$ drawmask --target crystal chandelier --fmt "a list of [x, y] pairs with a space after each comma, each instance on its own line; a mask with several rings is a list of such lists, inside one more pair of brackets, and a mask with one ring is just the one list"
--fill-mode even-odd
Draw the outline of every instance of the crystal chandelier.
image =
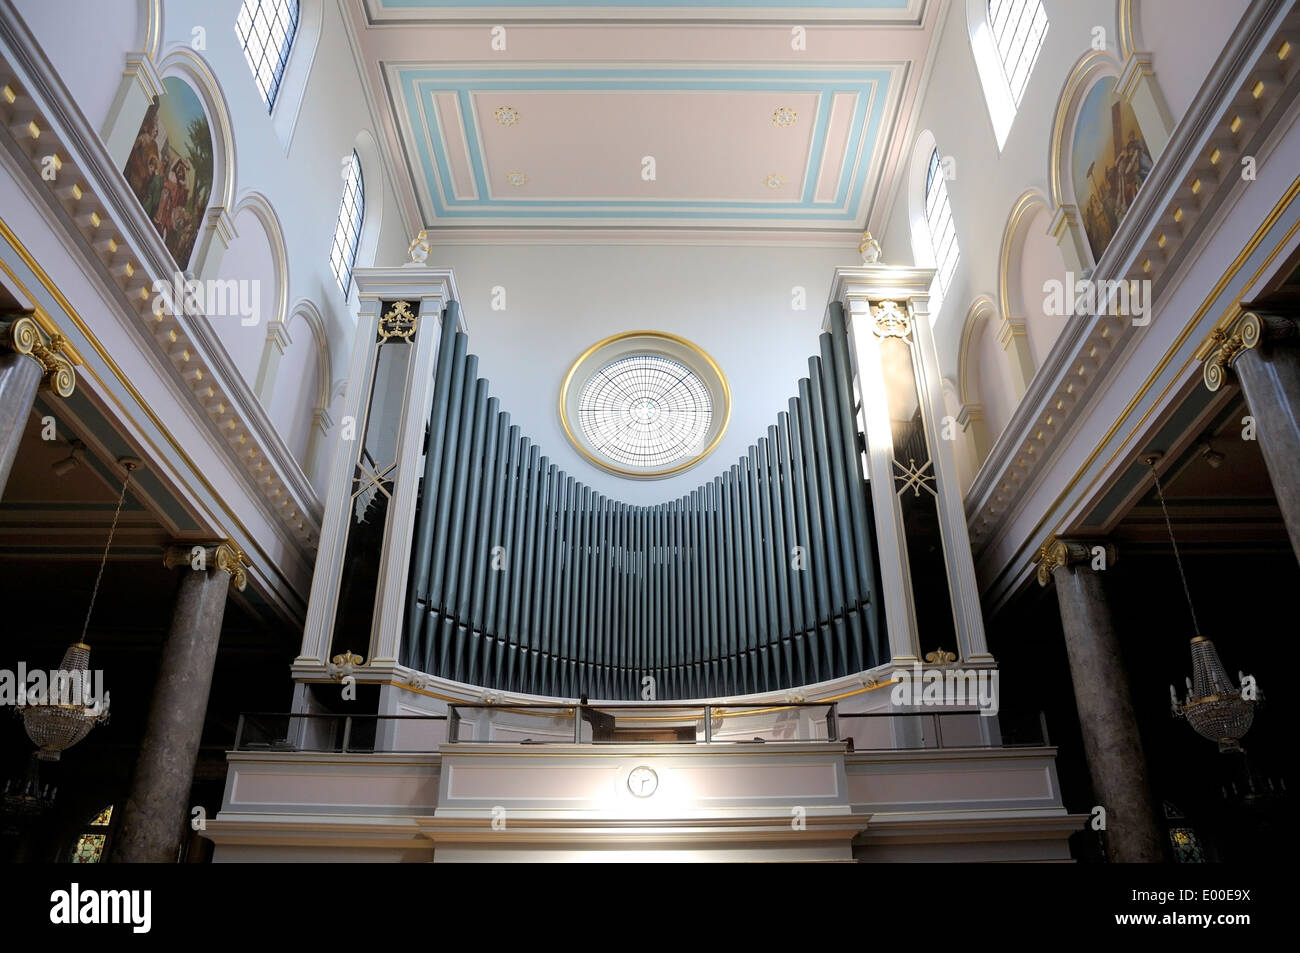
[[38, 747], [37, 758], [49, 761], [59, 760], [61, 753], [81, 741], [95, 725], [107, 722], [109, 702], [107, 692], [101, 697], [91, 697], [90, 646], [85, 642], [89, 625], [132, 472], [140, 465], [135, 458], [124, 458], [119, 461], [126, 472], [116, 509], [91, 596], [84, 623], [81, 640], [70, 645], [65, 652], [57, 673], [50, 679], [46, 696], [17, 707], [29, 738]]
[[1152, 454], [1144, 460], [1151, 468], [1195, 633], [1190, 645], [1194, 675], [1186, 680], [1187, 698], [1180, 701], [1174, 686], [1170, 686], [1171, 712], [1175, 718], [1185, 718], [1190, 726], [1201, 736], [1218, 743], [1220, 752], [1241, 751], [1240, 740], [1252, 726], [1255, 707], [1263, 697], [1255, 688], [1253, 679], [1239, 673], [1239, 685], [1235, 685], [1223, 665], [1212, 641], [1201, 634], [1199, 626], [1156, 467], [1161, 454]]
[[57, 795], [57, 788], [49, 784], [42, 784], [39, 774], [39, 762], [35, 754], [30, 758], [24, 778], [16, 783], [12, 780], [6, 780], [3, 792], [3, 808], [6, 816], [20, 819], [36, 817], [47, 811], [53, 804]]

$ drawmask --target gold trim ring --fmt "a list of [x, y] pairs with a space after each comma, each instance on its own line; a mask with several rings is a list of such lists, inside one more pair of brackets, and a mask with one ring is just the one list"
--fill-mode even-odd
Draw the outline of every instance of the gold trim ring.
[[[679, 473], [696, 465], [711, 453], [720, 443], [728, 427], [731, 414], [731, 392], [726, 376], [715, 360], [699, 346], [684, 338], [667, 332], [644, 330], [635, 330], [616, 334], [598, 341], [579, 354], [570, 366], [561, 383], [558, 406], [561, 425], [571, 444], [591, 463], [607, 471], [634, 478], [659, 478]], [[682, 462], [667, 468], [652, 470], [629, 469], [600, 458], [591, 452], [569, 424], [567, 396], [577, 374], [588, 360], [599, 351], [617, 343], [638, 338], [655, 339], [668, 342], [698, 358], [716, 379], [720, 393], [714, 393], [714, 388], [704, 382], [713, 396], [720, 397], [722, 405], [721, 423], [710, 441], [701, 451]], [[671, 359], [681, 358], [668, 349], [663, 355]], [[689, 369], [698, 374], [700, 368], [691, 366], [686, 362]]]

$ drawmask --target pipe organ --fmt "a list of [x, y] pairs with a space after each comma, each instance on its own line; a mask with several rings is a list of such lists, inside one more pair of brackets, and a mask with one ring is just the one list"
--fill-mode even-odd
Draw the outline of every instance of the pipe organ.
[[854, 406], [848, 337], [841, 305], [831, 304], [830, 325], [787, 407], [738, 461], [685, 496], [652, 506], [629, 505], [598, 492], [553, 464], [488, 393], [451, 300], [443, 317], [411, 548], [401, 661], [411, 669], [478, 686], [544, 695], [623, 699], [706, 697], [784, 689], [861, 672], [889, 659], [882, 618], [875, 535]]

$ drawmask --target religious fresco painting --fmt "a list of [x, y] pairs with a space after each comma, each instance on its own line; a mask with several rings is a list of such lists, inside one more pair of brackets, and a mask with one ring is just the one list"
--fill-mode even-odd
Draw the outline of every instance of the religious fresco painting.
[[1152, 168], [1152, 158], [1132, 109], [1115, 91], [1116, 79], [1107, 76], [1094, 85], [1084, 99], [1076, 124], [1071, 149], [1071, 170], [1076, 199], [1094, 259], [1099, 260], [1134, 200], [1138, 190]]
[[213, 169], [213, 147], [208, 119], [197, 95], [187, 83], [175, 76], [163, 79], [165, 93], [147, 108], [124, 171], [128, 183], [181, 270], [187, 267], [212, 189]]

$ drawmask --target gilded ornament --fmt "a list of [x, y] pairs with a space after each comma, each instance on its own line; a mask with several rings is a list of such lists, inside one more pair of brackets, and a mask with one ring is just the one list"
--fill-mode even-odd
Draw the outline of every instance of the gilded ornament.
[[63, 398], [70, 397], [75, 390], [76, 376], [71, 362], [61, 354], [67, 344], [61, 334], [47, 335], [32, 317], [23, 315], [7, 323], [0, 322], [0, 341], [16, 352], [30, 356], [40, 364], [44, 372], [41, 385]]
[[401, 300], [394, 303], [393, 307], [381, 317], [378, 330], [380, 337], [386, 340], [392, 338], [409, 338], [415, 333], [418, 317], [411, 313], [409, 302]]
[[906, 340], [911, 338], [911, 324], [908, 315], [900, 309], [896, 301], [884, 300], [872, 307], [872, 314], [874, 318], [874, 333], [879, 338], [896, 337]]

